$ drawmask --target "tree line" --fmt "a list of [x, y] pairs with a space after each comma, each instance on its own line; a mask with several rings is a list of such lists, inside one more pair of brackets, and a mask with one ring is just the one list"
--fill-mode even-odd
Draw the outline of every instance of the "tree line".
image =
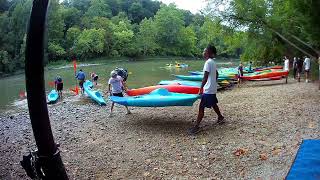
[[[174, 4], [166, 5], [157, 1], [145, 0], [66, 0], [62, 2], [58, 0], [51, 0], [49, 4], [47, 22], [47, 30], [46, 35], [48, 40], [45, 52], [48, 61], [55, 61], [63, 59], [70, 60], [73, 56], [83, 60], [87, 59], [101, 57], [116, 57], [125, 56], [129, 57], [148, 56], [190, 56], [188, 57], [200, 56], [203, 49], [209, 43], [214, 43], [221, 55], [239, 57], [241, 50], [241, 46], [245, 32], [238, 31], [221, 24], [221, 20], [217, 18], [212, 19], [201, 14], [193, 14], [189, 11], [178, 9]], [[32, 5], [32, 0], [0, 0], [0, 73], [9, 73], [24, 68], [24, 55], [26, 36], [26, 30], [29, 16]]]
[[232, 29], [245, 29], [246, 33], [244, 37], [242, 46], [245, 47], [240, 59], [247, 61], [252, 60], [260, 64], [264, 64], [270, 61], [280, 61], [284, 55], [291, 57], [299, 57], [308, 56], [316, 60], [320, 55], [320, 38], [319, 34], [320, 30], [320, 13], [319, 9], [320, 5], [320, 0], [210, 0], [207, 12], [212, 18], [219, 18]]

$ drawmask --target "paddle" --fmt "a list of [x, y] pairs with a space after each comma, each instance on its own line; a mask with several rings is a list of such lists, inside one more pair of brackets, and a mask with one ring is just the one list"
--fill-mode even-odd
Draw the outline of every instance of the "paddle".
[[[71, 92], [72, 90], [77, 96], [79, 94], [79, 90], [77, 84], [77, 80], [76, 78], [75, 85], [75, 89], [70, 88]], [[77, 66], [75, 57], [73, 61], [74, 73], [76, 77], [76, 72]]]

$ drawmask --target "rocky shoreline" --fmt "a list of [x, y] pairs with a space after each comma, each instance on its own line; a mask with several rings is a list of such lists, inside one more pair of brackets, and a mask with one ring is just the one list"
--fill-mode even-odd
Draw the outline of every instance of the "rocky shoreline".
[[[116, 106], [114, 116], [108, 118], [110, 102], [107, 106], [100, 107], [85, 97], [68, 96], [56, 104], [48, 106], [52, 128], [56, 142], [60, 144], [64, 163], [71, 179], [170, 179], [174, 178], [183, 179], [201, 179], [205, 178], [216, 179], [284, 179], [293, 161], [302, 139], [313, 139], [320, 138], [320, 95], [317, 84], [307, 83], [297, 83], [291, 79], [287, 85], [281, 80], [268, 82], [246, 83], [240, 87], [218, 93], [219, 105], [227, 121], [224, 125], [216, 124], [216, 114], [211, 110], [207, 109], [203, 122], [204, 130], [195, 136], [188, 135], [186, 130], [192, 125], [191, 121], [195, 119], [199, 102], [190, 107], [144, 108], [130, 108], [133, 114], [126, 116], [124, 107]], [[0, 114], [0, 139], [1, 143], [0, 152], [0, 179], [27, 179], [26, 174], [20, 166], [20, 161], [25, 153], [30, 149], [36, 149], [26, 105]]]

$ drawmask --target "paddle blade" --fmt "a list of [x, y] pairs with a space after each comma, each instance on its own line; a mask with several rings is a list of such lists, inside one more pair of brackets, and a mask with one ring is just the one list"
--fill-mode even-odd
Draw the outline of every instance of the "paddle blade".
[[79, 88], [76, 86], [74, 89], [72, 88], [69, 89], [77, 95], [79, 94]]

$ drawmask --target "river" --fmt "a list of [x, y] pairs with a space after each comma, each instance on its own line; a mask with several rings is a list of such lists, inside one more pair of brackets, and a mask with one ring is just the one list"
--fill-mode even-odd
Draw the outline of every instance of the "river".
[[[176, 60], [170, 59], [165, 60], [153, 59], [155, 60], [137, 61], [117, 61], [102, 63], [95, 63], [91, 62], [85, 63], [82, 62], [78, 64], [78, 70], [81, 68], [86, 74], [89, 77], [90, 72], [95, 72], [99, 77], [98, 83], [101, 83], [105, 86], [100, 86], [104, 89], [111, 71], [117, 67], [122, 67], [128, 69], [129, 75], [127, 82], [129, 88], [135, 88], [153, 85], [157, 84], [161, 80], [167, 80], [174, 79], [173, 74], [188, 74], [189, 71], [201, 70], [205, 60], [190, 60], [178, 61], [181, 63], [185, 63], [190, 66], [187, 68], [165, 68], [166, 64], [174, 64]], [[20, 74], [0, 79], [0, 109], [3, 110], [20, 105], [20, 93], [25, 91], [25, 78], [24, 74]], [[46, 86], [46, 92], [48, 93], [52, 88], [49, 84], [50, 81], [54, 81], [55, 76], [61, 76], [64, 82], [64, 91], [68, 92], [70, 87], [74, 87], [75, 83], [74, 72], [72, 63], [70, 61], [70, 65], [64, 66], [58, 66], [46, 68], [45, 74]], [[235, 66], [238, 61], [233, 59], [227, 60], [221, 60], [217, 60], [218, 67], [226, 67]]]

